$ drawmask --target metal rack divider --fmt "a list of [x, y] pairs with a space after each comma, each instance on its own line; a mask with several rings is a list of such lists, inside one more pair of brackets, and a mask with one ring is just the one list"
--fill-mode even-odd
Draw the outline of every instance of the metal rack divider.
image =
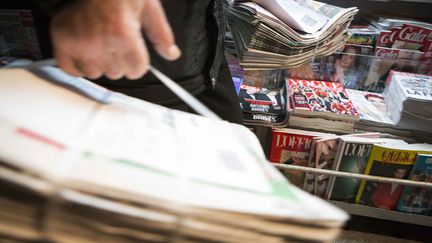
[[[387, 210], [358, 204], [330, 200], [329, 202], [353, 215], [365, 216], [367, 217], [387, 220], [423, 226], [432, 227], [432, 217], [430, 216]], [[432, 189], [432, 183], [428, 182], [414, 181], [403, 179], [390, 178], [384, 177], [360, 174], [346, 172], [321, 169], [300, 166], [276, 163], [270, 163], [278, 168], [288, 169], [313, 173], [327, 174], [327, 175], [343, 177], [360, 179], [379, 182], [396, 183], [409, 186], [424, 187]]]
[[325, 169], [320, 169], [308, 167], [292, 165], [276, 163], [271, 163], [276, 167], [286, 169], [302, 171], [312, 173], [326, 174], [328, 175], [344, 177], [350, 178], [361, 179], [371, 181], [381, 182], [396, 183], [404, 185], [420, 187], [432, 188], [432, 183], [428, 182], [417, 181], [413, 181], [405, 179], [400, 179], [377, 176], [360, 174], [346, 172], [329, 170]]

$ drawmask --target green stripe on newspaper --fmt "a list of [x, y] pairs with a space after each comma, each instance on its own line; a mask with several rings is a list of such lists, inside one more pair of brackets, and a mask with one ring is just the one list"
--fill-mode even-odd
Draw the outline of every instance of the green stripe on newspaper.
[[[284, 198], [290, 200], [297, 200], [294, 193], [290, 189], [289, 185], [283, 181], [272, 181], [271, 184], [272, 191], [272, 195]], [[172, 173], [139, 163], [133, 161], [122, 159], [117, 159], [113, 160], [115, 162], [142, 169], [155, 173], [166, 176], [173, 177], [177, 177], [177, 174]], [[229, 189], [243, 191], [257, 194], [268, 195], [267, 193], [263, 193], [252, 190], [248, 190], [248, 189], [225, 185], [207, 181], [194, 179], [189, 180], [197, 183]], [[83, 155], [90, 157], [94, 155], [88, 152]]]

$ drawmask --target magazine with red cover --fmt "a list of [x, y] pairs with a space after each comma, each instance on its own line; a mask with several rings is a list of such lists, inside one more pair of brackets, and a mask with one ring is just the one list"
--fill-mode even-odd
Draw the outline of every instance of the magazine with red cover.
[[383, 92], [386, 86], [386, 81], [389, 75], [391, 70], [394, 70], [406, 72], [416, 72], [418, 66], [419, 66], [421, 58], [423, 57], [424, 53], [420, 51], [380, 47], [376, 47], [375, 54], [375, 58], [372, 63], [367, 79], [362, 88], [367, 91], [381, 93]]
[[354, 121], [358, 120], [358, 114], [341, 83], [337, 83], [320, 81], [292, 79], [287, 79], [288, 85], [290, 92], [290, 99], [294, 115], [300, 115], [312, 117], [320, 117], [330, 119], [348, 121]]
[[415, 25], [409, 24], [404, 24], [401, 29], [395, 36], [395, 38], [394, 42], [392, 46], [394, 48], [402, 49], [419, 50], [423, 50], [423, 47], [425, 42], [428, 38], [428, 36], [432, 33], [432, 29]]
[[377, 47], [392, 47], [393, 43], [395, 42], [396, 36], [401, 29], [401, 27], [394, 27], [389, 30], [385, 30], [381, 31], [377, 39], [376, 44]]
[[[303, 166], [308, 166], [309, 157], [312, 140], [317, 137], [327, 136], [331, 134], [312, 132], [294, 129], [289, 129], [286, 128], [282, 129], [272, 129], [272, 139], [270, 151], [270, 162], [289, 164]], [[287, 170], [282, 169], [281, 171], [291, 183], [301, 188], [303, 184], [305, 176], [305, 172], [291, 170], [285, 169]]]
[[[400, 179], [407, 179], [412, 167], [415, 162], [417, 153], [422, 153], [431, 154], [432, 152], [423, 146], [416, 144], [411, 145], [389, 144], [374, 144], [372, 148], [364, 174], [369, 175], [388, 177]], [[395, 210], [397, 206], [400, 197], [403, 191], [404, 186], [396, 183], [378, 182], [362, 180], [359, 187], [355, 200], [355, 203], [389, 210]]]

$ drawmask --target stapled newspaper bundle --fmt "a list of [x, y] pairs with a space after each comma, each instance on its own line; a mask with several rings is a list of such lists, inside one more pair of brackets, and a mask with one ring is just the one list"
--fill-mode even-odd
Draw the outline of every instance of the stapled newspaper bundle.
[[44, 67], [38, 69], [28, 70], [17, 68], [0, 70], [0, 188], [4, 189], [0, 196], [0, 236], [22, 240], [50, 240], [56, 242], [220, 242], [248, 242], [327, 241], [334, 239], [347, 219], [347, 214], [331, 205], [292, 186], [269, 164], [255, 135], [243, 126], [211, 120], [203, 117], [169, 109], [109, 91], [81, 78], [72, 77], [53, 67]]
[[296, 67], [308, 62], [314, 58], [333, 54], [344, 46], [349, 34], [347, 29], [358, 10], [354, 7], [344, 8], [311, 0], [234, 0], [229, 9], [228, 18], [237, 54], [243, 69], [271, 69]]

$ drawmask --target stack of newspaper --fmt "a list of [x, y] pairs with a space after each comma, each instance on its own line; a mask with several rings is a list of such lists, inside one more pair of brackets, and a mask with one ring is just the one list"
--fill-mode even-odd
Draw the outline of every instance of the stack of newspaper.
[[389, 109], [390, 117], [394, 123], [403, 128], [425, 132], [432, 134], [432, 77], [427, 75], [408, 73], [400, 72], [392, 70], [387, 81], [387, 87], [384, 91], [383, 95], [387, 103]]
[[414, 19], [410, 18], [397, 17], [393, 16], [389, 16], [375, 15], [366, 20], [373, 26], [377, 29], [381, 31], [385, 30], [389, 30], [392, 28], [397, 27], [401, 27], [405, 24], [408, 24], [420, 26], [428, 28], [432, 28], [432, 24]]
[[83, 79], [71, 77], [54, 68], [47, 67], [30, 72], [23, 69], [0, 69], [0, 187], [4, 189], [0, 196], [0, 237], [22, 240], [45, 240], [57, 242], [244, 242], [329, 241], [335, 238], [348, 217], [345, 213], [323, 201], [292, 186], [267, 162], [259, 142], [253, 133], [243, 126], [212, 120], [199, 116], [172, 110], [103, 89]]
[[242, 67], [249, 69], [270, 69], [290, 67], [295, 67], [308, 62], [313, 58], [331, 54], [342, 48], [347, 40], [347, 29], [357, 11], [357, 8], [342, 8], [331, 5], [310, 0], [305, 1], [287, 0], [254, 0], [250, 2], [237, 0], [229, 7], [229, 20], [237, 51]]

